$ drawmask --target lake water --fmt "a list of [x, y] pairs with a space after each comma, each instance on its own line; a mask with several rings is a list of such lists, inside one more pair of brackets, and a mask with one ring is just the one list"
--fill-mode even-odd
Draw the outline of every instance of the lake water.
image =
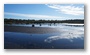
[[[24, 33], [12, 32], [4, 32], [4, 48], [6, 49], [13, 48], [17, 48], [21, 49], [19, 48], [23, 49], [21, 48], [26, 49], [40, 49], [38, 48], [43, 49], [84, 49], [84, 25], [82, 24], [43, 24], [40, 26], [40, 24], [35, 24], [35, 27], [45, 27], [54, 28], [59, 28], [57, 29], [61, 32], [50, 33], [40, 34], [33, 34], [35, 33], [31, 34]], [[12, 26], [24, 26], [31, 27], [31, 24], [25, 25], [20, 25], [22, 24], [18, 25], [13, 24]]]

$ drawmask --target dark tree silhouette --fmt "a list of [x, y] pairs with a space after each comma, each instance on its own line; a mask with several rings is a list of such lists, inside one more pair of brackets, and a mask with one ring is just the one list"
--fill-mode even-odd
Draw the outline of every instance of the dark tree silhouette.
[[11, 19], [4, 18], [4, 24], [32, 24], [37, 23], [35, 24], [40, 24], [41, 27], [41, 23], [55, 23], [53, 24], [58, 23], [78, 23], [76, 24], [80, 23], [84, 24], [84, 19], [81, 20], [81, 19], [68, 20], [31, 20], [27, 19], [29, 20], [16, 19], [13, 19], [9, 18]]

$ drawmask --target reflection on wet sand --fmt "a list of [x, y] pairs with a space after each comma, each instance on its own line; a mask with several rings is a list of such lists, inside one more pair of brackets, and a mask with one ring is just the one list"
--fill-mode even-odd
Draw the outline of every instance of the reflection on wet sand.
[[7, 49], [43, 49], [41, 48], [46, 49], [53, 49], [51, 48], [58, 49], [83, 49], [84, 47], [84, 27], [76, 27], [72, 26], [74, 27], [62, 25], [58, 26], [55, 26], [55, 27], [51, 25], [50, 27], [44, 27], [44, 25], [39, 26], [41, 27], [35, 27], [37, 26], [33, 27], [21, 26], [5, 26], [4, 31], [5, 31], [4, 36], [4, 48]]
[[57, 36], [51, 36], [44, 40], [46, 42], [50, 43], [57, 40], [63, 39], [70, 40], [68, 41], [73, 42], [73, 39], [78, 38], [76, 39], [80, 38], [82, 41], [84, 37], [82, 35], [84, 34], [81, 32], [74, 32], [76, 33], [70, 32], [72, 33], [68, 32], [70, 33], [66, 32], [68, 33], [61, 33], [61, 35]]

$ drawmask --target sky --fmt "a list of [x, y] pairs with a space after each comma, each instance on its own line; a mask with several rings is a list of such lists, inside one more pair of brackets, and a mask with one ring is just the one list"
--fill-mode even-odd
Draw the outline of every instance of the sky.
[[4, 18], [8, 18], [19, 19], [30, 19], [41, 20], [39, 19], [46, 20], [62, 20], [77, 19], [84, 19], [84, 4], [4, 4]]

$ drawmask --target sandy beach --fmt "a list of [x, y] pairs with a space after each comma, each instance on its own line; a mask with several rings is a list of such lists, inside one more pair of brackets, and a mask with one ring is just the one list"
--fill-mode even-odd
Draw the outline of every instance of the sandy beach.
[[58, 29], [54, 28], [42, 27], [30, 27], [18, 26], [4, 26], [4, 31], [7, 32], [16, 32], [27, 33], [31, 33], [35, 34], [33, 33], [37, 34], [50, 33], [60, 32]]

